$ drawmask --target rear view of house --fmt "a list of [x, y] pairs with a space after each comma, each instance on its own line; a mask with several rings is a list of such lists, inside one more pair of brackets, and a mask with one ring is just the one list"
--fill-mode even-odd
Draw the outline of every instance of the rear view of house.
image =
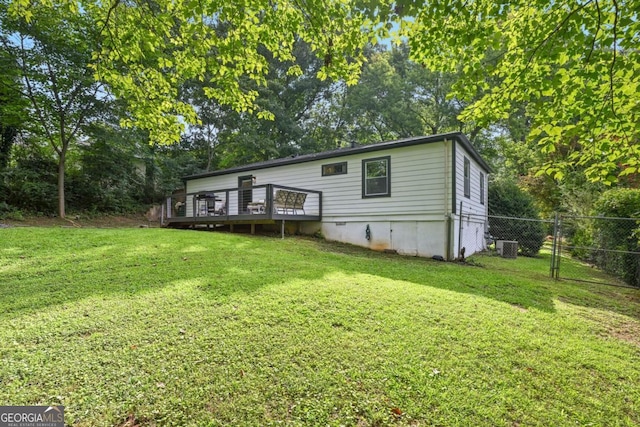
[[167, 225], [175, 227], [250, 224], [252, 231], [258, 226], [275, 226], [302, 233], [312, 234], [320, 232], [326, 239], [354, 244], [377, 250], [391, 250], [406, 255], [427, 257], [440, 256], [449, 260], [485, 249], [488, 174], [491, 170], [462, 133], [449, 133], [346, 148], [320, 153], [274, 160], [185, 177], [186, 193], [181, 216], [176, 215], [175, 200], [167, 201]]

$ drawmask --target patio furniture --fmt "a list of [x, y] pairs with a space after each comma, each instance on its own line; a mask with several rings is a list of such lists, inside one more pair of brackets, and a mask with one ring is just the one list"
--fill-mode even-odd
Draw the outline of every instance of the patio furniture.
[[307, 194], [305, 193], [287, 190], [278, 189], [275, 194], [274, 201], [274, 209], [275, 213], [296, 214], [298, 210], [302, 210], [302, 213], [305, 214], [304, 208], [304, 204], [306, 200]]

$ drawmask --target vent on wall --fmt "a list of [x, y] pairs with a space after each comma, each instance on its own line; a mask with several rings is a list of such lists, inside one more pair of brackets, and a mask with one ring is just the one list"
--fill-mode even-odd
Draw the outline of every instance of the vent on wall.
[[496, 250], [498, 254], [505, 258], [516, 258], [518, 250], [518, 241], [514, 241], [496, 240]]

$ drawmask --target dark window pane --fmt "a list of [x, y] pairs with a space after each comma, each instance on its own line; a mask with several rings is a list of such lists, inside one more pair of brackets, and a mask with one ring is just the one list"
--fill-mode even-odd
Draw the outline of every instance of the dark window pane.
[[380, 178], [370, 178], [366, 180], [366, 194], [370, 195], [377, 194], [387, 194], [387, 180], [385, 176]]
[[380, 160], [376, 161], [367, 162], [367, 178], [386, 177], [387, 173], [386, 160]]
[[347, 172], [347, 162], [343, 162], [341, 163], [322, 165], [322, 176], [328, 176], [342, 174], [346, 174]]

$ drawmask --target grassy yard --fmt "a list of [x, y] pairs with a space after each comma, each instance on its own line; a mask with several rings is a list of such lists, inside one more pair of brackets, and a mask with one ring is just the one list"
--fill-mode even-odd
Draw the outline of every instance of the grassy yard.
[[388, 255], [314, 240], [155, 229], [0, 228], [0, 405], [64, 404], [66, 422], [75, 426], [246, 425], [576, 426], [631, 426], [640, 424], [640, 290], [548, 280], [548, 258], [507, 260], [495, 257], [474, 257], [475, 266]]

